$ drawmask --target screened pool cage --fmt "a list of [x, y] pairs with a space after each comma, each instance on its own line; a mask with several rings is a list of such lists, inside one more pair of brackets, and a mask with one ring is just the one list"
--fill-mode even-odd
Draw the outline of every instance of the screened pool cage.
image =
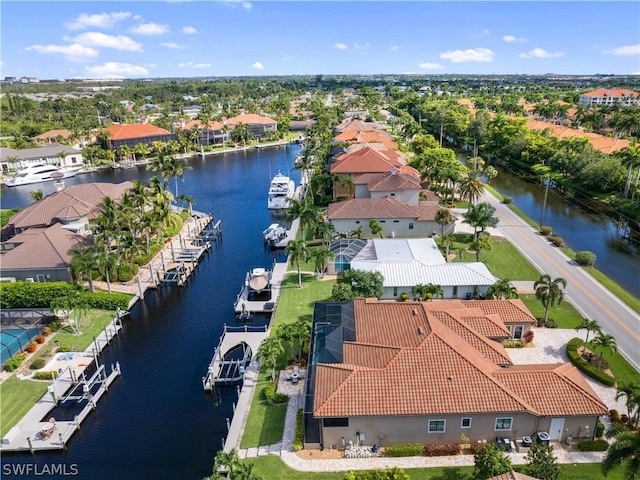
[[350, 268], [350, 264], [354, 257], [367, 245], [367, 241], [362, 239], [350, 239], [344, 238], [332, 242], [329, 247], [334, 256], [333, 262], [329, 262], [328, 274], [339, 274]]
[[38, 335], [42, 333], [44, 327], [57, 318], [49, 309], [3, 309], [0, 315], [0, 363], [3, 367], [7, 360], [17, 353], [24, 351], [25, 347]]

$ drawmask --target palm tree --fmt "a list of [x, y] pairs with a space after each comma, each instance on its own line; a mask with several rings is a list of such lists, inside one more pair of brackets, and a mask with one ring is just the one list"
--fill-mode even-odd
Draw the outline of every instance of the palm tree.
[[544, 274], [534, 283], [534, 287], [536, 298], [543, 304], [545, 311], [543, 323], [546, 325], [548, 317], [549, 308], [555, 305], [556, 301], [559, 305], [564, 299], [564, 290], [566, 289], [567, 283], [566, 279], [559, 277], [552, 279], [550, 275]]
[[603, 363], [604, 365], [603, 358], [604, 352], [607, 350], [612, 354], [617, 351], [617, 343], [615, 339], [612, 335], [599, 332], [596, 336], [593, 342], [594, 346], [600, 350], [599, 360], [599, 367], [602, 368]]
[[483, 202], [476, 205], [472, 205], [467, 212], [463, 214], [464, 220], [462, 221], [474, 227], [474, 236], [477, 236], [478, 232], [477, 231], [479, 227], [483, 233], [489, 227], [495, 228], [499, 222], [499, 217], [494, 216], [495, 208], [487, 202]]
[[275, 373], [275, 369], [277, 365], [279, 355], [283, 352], [283, 348], [279, 338], [276, 336], [272, 336], [265, 339], [259, 347], [257, 354], [259, 361], [265, 366], [271, 370], [271, 378], [274, 382], [276, 377]]
[[96, 264], [97, 269], [106, 281], [108, 293], [111, 293], [111, 286], [110, 273], [116, 268], [118, 261], [118, 257], [116, 253], [110, 249], [107, 245], [101, 244], [96, 247]]
[[475, 174], [473, 175], [469, 175], [461, 181], [459, 188], [461, 199], [469, 201], [469, 210], [480, 197], [484, 190], [484, 186], [481, 178]]
[[616, 386], [616, 394], [615, 399], [616, 401], [625, 396], [628, 417], [634, 417], [633, 413], [634, 409], [638, 407], [638, 403], [640, 400], [640, 383], [635, 381], [626, 382], [621, 380]]
[[454, 246], [455, 239], [454, 235], [450, 234], [442, 237], [441, 238], [441, 245], [446, 248], [445, 249], [445, 258], [448, 263], [449, 260], [449, 254], [450, 248]]
[[488, 288], [485, 296], [489, 299], [496, 299], [501, 300], [518, 298], [518, 295], [516, 287], [512, 285], [508, 279], [504, 278], [499, 280]]
[[586, 330], [586, 337], [582, 345], [587, 345], [590, 333], [594, 333], [597, 334], [601, 332], [601, 328], [599, 324], [596, 320], [590, 320], [586, 318], [582, 318], [582, 323], [575, 328], [576, 332], [583, 329]]
[[64, 316], [75, 335], [80, 335], [80, 320], [85, 316], [88, 311], [88, 304], [86, 300], [79, 291], [74, 291], [64, 296], [54, 298], [51, 302], [50, 309], [55, 312], [61, 312]]
[[304, 199], [300, 200], [293, 199], [289, 202], [289, 206], [284, 211], [285, 220], [291, 222], [298, 217], [301, 235], [302, 239], [306, 239], [304, 227], [307, 226], [312, 229], [320, 222], [322, 221], [322, 218], [320, 210], [312, 205]]
[[436, 296], [440, 296], [442, 299], [444, 292], [441, 286], [434, 284], [430, 283], [425, 285], [423, 284], [419, 284], [413, 287], [412, 288], [412, 295], [420, 297], [422, 299], [428, 300], [432, 300]]
[[71, 257], [70, 265], [76, 277], [80, 280], [87, 280], [89, 284], [89, 290], [94, 293], [95, 289], [93, 282], [93, 275], [97, 272], [98, 268], [95, 249], [83, 244], [79, 244], [75, 247], [71, 248], [68, 253]]
[[602, 469], [605, 476], [615, 467], [626, 462], [623, 480], [640, 480], [640, 432], [635, 432], [625, 431], [617, 435], [615, 442], [610, 445], [605, 458], [602, 463]]
[[297, 267], [298, 279], [298, 287], [302, 289], [301, 270], [301, 263], [306, 262], [308, 258], [309, 254], [306, 244], [304, 240], [295, 240], [290, 242], [285, 249], [285, 253], [289, 255], [291, 262]]
[[315, 269], [319, 274], [320, 278], [324, 277], [325, 270], [328, 260], [332, 259], [336, 256], [329, 248], [325, 246], [309, 248], [309, 257], [314, 263]]
[[451, 211], [447, 208], [439, 208], [438, 212], [436, 213], [435, 220], [437, 224], [441, 226], [441, 235], [444, 236], [444, 230], [446, 226], [456, 221]]
[[29, 192], [29, 197], [36, 202], [42, 199], [44, 195], [42, 190], [41, 189], [37, 189]]
[[381, 224], [375, 219], [371, 219], [369, 225], [372, 235], [376, 236], [377, 235], [381, 236], [380, 237], [380, 238], [384, 238], [383, 228]]
[[192, 207], [196, 202], [194, 197], [186, 194], [180, 194], [177, 198], [177, 199], [187, 203], [188, 207], [189, 215], [193, 214], [192, 213]]

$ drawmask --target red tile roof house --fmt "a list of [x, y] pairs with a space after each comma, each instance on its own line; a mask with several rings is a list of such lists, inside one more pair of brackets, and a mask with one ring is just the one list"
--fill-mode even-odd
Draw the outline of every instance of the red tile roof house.
[[194, 120], [187, 122], [181, 122], [177, 128], [182, 131], [186, 132], [196, 128], [199, 133], [197, 141], [199, 145], [203, 146], [208, 145], [218, 145], [222, 144], [229, 139], [229, 128], [222, 123], [217, 121], [211, 121], [206, 125], [200, 120]]
[[319, 302], [315, 305], [306, 385], [305, 418], [305, 447], [341, 448], [347, 442], [386, 445], [411, 442], [429, 444], [462, 443], [462, 434], [472, 442], [484, 441], [493, 442], [498, 437], [515, 440], [547, 431], [552, 441], [562, 441], [570, 434], [573, 438], [592, 438], [599, 417], [607, 412], [607, 408], [576, 368], [569, 364], [513, 365], [501, 342], [507, 335], [502, 316], [484, 312], [483, 304], [506, 301], [488, 300], [471, 305], [464, 301], [404, 302], [382, 302], [375, 299], [357, 299], [352, 302]]
[[242, 114], [228, 119], [224, 122], [231, 131], [240, 123], [246, 124], [257, 139], [261, 139], [269, 131], [277, 132], [277, 122], [271, 118], [255, 114]]
[[594, 105], [611, 105], [618, 104], [624, 106], [640, 105], [640, 94], [631, 90], [625, 89], [600, 89], [579, 95], [578, 100], [578, 104], [590, 107]]
[[109, 133], [107, 140], [107, 147], [111, 150], [117, 150], [120, 146], [125, 145], [132, 148], [141, 143], [151, 146], [153, 142], [157, 141], [166, 142], [177, 139], [177, 135], [154, 125], [147, 123], [145, 124], [113, 124], [106, 129]]
[[0, 276], [24, 281], [30, 278], [36, 281], [73, 281], [69, 264], [71, 258], [67, 251], [86, 240], [88, 221], [95, 217], [96, 207], [106, 195], [117, 200], [128, 189], [132, 187], [132, 182], [123, 182], [119, 184], [101, 183], [91, 183], [71, 186], [50, 195], [27, 207], [10, 218], [9, 224], [2, 229], [2, 241], [0, 245]]

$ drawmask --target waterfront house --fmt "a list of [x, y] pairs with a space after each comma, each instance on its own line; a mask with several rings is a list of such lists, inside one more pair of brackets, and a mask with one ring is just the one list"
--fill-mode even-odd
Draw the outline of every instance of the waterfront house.
[[355, 187], [355, 198], [376, 198], [391, 197], [403, 203], [410, 205], [419, 205], [422, 188], [420, 178], [412, 174], [402, 173], [397, 168], [393, 167], [388, 171], [381, 173], [366, 173], [352, 177]]
[[206, 124], [200, 120], [192, 120], [188, 122], [180, 122], [178, 129], [182, 131], [190, 131], [196, 128], [198, 132], [197, 142], [199, 146], [212, 145], [218, 145], [222, 144], [229, 139], [229, 130], [223, 123], [216, 121], [211, 121]]
[[58, 143], [51, 143], [45, 146], [25, 149], [15, 149], [3, 147], [0, 148], [0, 160], [3, 173], [20, 169], [35, 164], [42, 163], [64, 167], [77, 167], [83, 165], [83, 157], [81, 151]]
[[250, 131], [255, 135], [256, 139], [261, 139], [269, 132], [277, 132], [277, 122], [271, 118], [255, 114], [242, 114], [228, 119], [224, 122], [231, 132], [239, 123], [247, 125]]
[[628, 147], [630, 144], [629, 140], [605, 136], [600, 134], [572, 128], [541, 121], [537, 121], [529, 118], [526, 125], [530, 130], [545, 131], [558, 138], [577, 137], [587, 138], [594, 149], [606, 154], [610, 154]]
[[177, 139], [177, 135], [154, 125], [147, 123], [139, 123], [135, 124], [114, 124], [105, 129], [108, 133], [106, 140], [106, 149], [115, 150], [124, 145], [133, 148], [138, 144], [144, 144], [151, 146], [155, 141], [166, 142]]
[[117, 199], [128, 189], [132, 187], [132, 182], [123, 182], [118, 184], [104, 183], [89, 183], [70, 186], [45, 197], [41, 200], [28, 206], [11, 217], [8, 224], [2, 229], [0, 248], [0, 277], [25, 281], [72, 281], [69, 250], [87, 239], [89, 220], [96, 216], [97, 207], [105, 196]]
[[[606, 414], [607, 407], [572, 364], [513, 365], [501, 342], [508, 337], [501, 315], [486, 314], [478, 305], [467, 305], [466, 301], [392, 302], [360, 298], [350, 302], [317, 302], [314, 309], [304, 411], [305, 421], [305, 447], [341, 448], [348, 442], [384, 445], [404, 443], [462, 443], [462, 436], [469, 442], [495, 442], [497, 437], [513, 440], [546, 431], [552, 441], [563, 441], [569, 434], [574, 438], [593, 438], [599, 416]], [[497, 300], [483, 302], [507, 302]]]

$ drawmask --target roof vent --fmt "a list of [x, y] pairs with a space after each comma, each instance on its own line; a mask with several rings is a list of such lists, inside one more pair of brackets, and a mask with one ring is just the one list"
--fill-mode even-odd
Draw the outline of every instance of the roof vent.
[[396, 175], [398, 172], [398, 170], [394, 167], [393, 166], [390, 170], [391, 175]]
[[447, 378], [448, 381], [452, 381], [453, 379], [453, 378], [450, 374]]
[[417, 330], [418, 335], [423, 335], [424, 333], [424, 332], [421, 326], [419, 326]]
[[412, 313], [413, 316], [417, 316], [418, 313], [416, 308], [413, 308]]

